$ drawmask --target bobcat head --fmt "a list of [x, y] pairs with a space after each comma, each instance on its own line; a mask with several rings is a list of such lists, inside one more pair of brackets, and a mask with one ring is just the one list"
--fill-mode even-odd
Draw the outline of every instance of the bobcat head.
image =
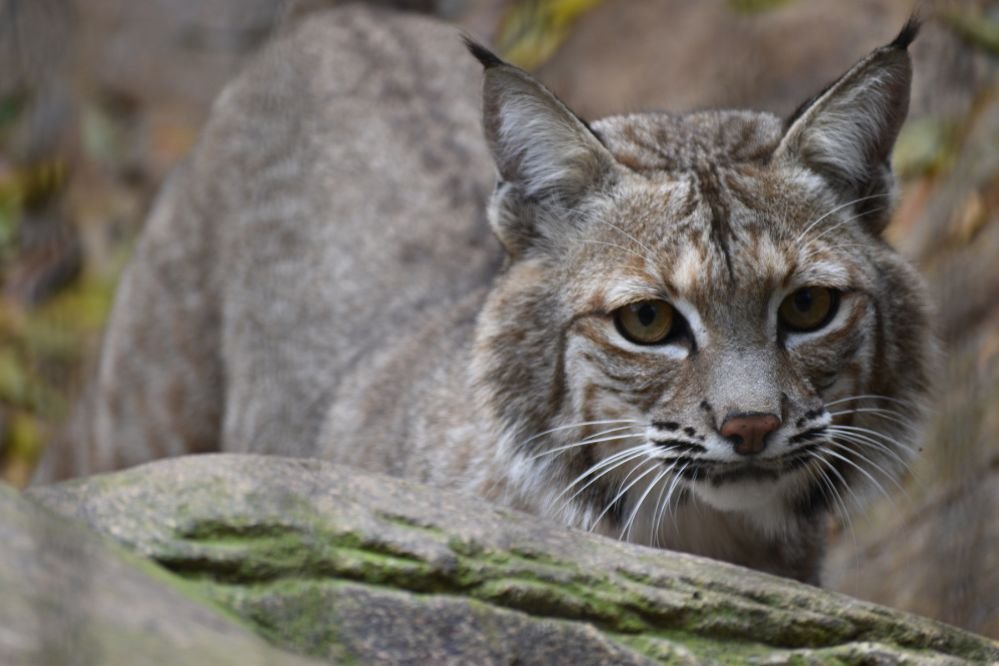
[[685, 510], [696, 507], [779, 535], [848, 505], [865, 485], [891, 485], [909, 457], [921, 399], [927, 390], [932, 345], [921, 279], [881, 236], [895, 199], [889, 156], [907, 112], [911, 70], [907, 49], [919, 26], [911, 20], [892, 43], [872, 52], [786, 120], [752, 111], [707, 111], [680, 115], [649, 113], [609, 117], [588, 125], [534, 79], [473, 43], [468, 46], [485, 67], [483, 127], [500, 176], [489, 210], [491, 224], [509, 257], [479, 319], [473, 370], [479, 404], [498, 424], [498, 457], [508, 470], [511, 496], [572, 524], [653, 545], [699, 550], [676, 531]]

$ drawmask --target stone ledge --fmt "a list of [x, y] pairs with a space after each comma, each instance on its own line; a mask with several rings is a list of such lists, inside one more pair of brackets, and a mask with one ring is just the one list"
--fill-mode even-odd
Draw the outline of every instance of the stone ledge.
[[358, 472], [321, 461], [219, 454], [165, 460], [121, 472], [30, 490], [28, 496], [56, 512], [81, 520], [163, 566], [248, 623], [281, 648], [324, 659], [387, 663], [769, 663], [952, 663], [999, 660], [999, 646], [990, 641], [935, 622], [790, 581], [711, 560], [630, 545], [573, 530], [471, 498], [388, 477]]

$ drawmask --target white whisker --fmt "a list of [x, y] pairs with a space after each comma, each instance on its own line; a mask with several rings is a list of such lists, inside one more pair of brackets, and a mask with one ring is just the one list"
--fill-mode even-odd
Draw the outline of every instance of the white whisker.
[[907, 429], [912, 429], [913, 427], [911, 422], [902, 419], [897, 412], [888, 409], [871, 407], [867, 408], [862, 407], [853, 409], [833, 412], [829, 412], [830, 416], [839, 416], [860, 413], [869, 413], [875, 416], [892, 422]]
[[580, 475], [552, 500], [554, 504], [574, 487], [591, 475], [603, 469], [605, 470], [594, 477], [579, 489], [563, 503], [563, 507], [568, 505], [572, 500], [600, 478], [614, 469], [635, 459], [648, 455], [647, 445], [641, 444], [624, 450], [606, 458], [591, 466]]
[[854, 433], [837, 432], [830, 433], [830, 441], [843, 441], [848, 442], [880, 452], [880, 453], [889, 455], [895, 459], [905, 470], [909, 471], [909, 463], [896, 452], [883, 444], [861, 436]]
[[869, 400], [882, 400], [909, 407], [915, 406], [914, 401], [906, 401], [889, 396], [873, 394], [865, 394], [861, 395], [849, 396], [825, 403], [826, 408], [849, 401]]
[[[825, 471], [819, 467], [812, 468], [817, 475], [822, 487], [822, 492], [823, 496], [832, 503], [838, 505], [841, 516], [849, 531], [855, 550], [856, 548], [856, 535], [853, 528], [852, 519], [849, 512], [835, 486]], [[812, 452], [811, 457], [821, 463], [828, 465], [830, 464], [819, 455]], [[831, 492], [827, 495], [826, 490]]]
[[826, 448], [824, 452], [850, 465], [866, 477], [887, 499], [892, 499], [890, 495], [876, 479], [859, 465], [847, 457], [836, 452], [830, 449]]
[[[601, 436], [595, 435], [590, 438], [558, 447], [538, 453], [526, 459], [531, 461], [568, 450], [584, 446], [613, 441], [620, 441], [643, 436], [643, 432], [631, 432], [614, 435], [606, 436]], [[610, 432], [632, 428], [632, 425], [601, 432], [600, 435], [609, 435]]]
[[[844, 499], [833, 481], [825, 471], [819, 470], [821, 474], [821, 478], [827, 483], [829, 488], [836, 503], [839, 507], [843, 519], [846, 523], [851, 533], [854, 543], [856, 543], [855, 533], [853, 529], [851, 513], [847, 507]], [[842, 484], [845, 491], [850, 488], [843, 477], [831, 462], [830, 462], [817, 453], [812, 453], [811, 456], [824, 465], [835, 474]]]
[[[830, 442], [831, 445], [842, 450], [849, 451], [866, 463], [873, 469], [883, 474], [888, 480], [892, 482], [895, 486], [903, 495], [907, 495], [907, 492], [897, 479], [896, 476], [873, 461], [869, 458], [852, 447], [834, 438]], [[848, 442], [852, 441], [843, 437]], [[836, 455], [831, 450], [831, 454]], [[851, 442], [856, 444], [858, 442]]]
[[643, 261], [648, 258], [632, 249], [613, 243], [589, 239], [584, 239], [580, 241], [587, 244], [603, 245], [616, 248], [626, 253], [642, 259]]
[[[842, 485], [843, 490], [851, 493], [849, 484], [847, 483], [845, 479], [839, 471], [831, 462], [820, 455], [812, 453], [820, 462], [826, 465], [831, 472], [837, 477]], [[842, 507], [845, 511], [846, 507], [845, 502]], [[856, 501], [856, 496], [854, 495], [852, 500]], [[833, 488], [835, 488], [835, 484], [833, 484]], [[840, 494], [841, 500], [843, 496]], [[824, 448], [823, 451], [827, 451]]]
[[675, 490], [679, 488], [679, 484], [682, 479], [683, 472], [694, 463], [688, 462], [676, 472], [667, 492], [664, 506], [664, 512], [660, 517], [660, 521], [665, 517], [665, 513], [669, 513], [675, 531], [679, 530], [676, 520], [675, 512], [669, 510], [670, 504]]
[[[664, 494], [670, 484], [667, 482], [663, 484], [655, 503], [656, 508], [649, 526], [650, 530], [649, 541], [657, 547], [661, 547], [661, 524], [660, 515], [662, 510]], [[676, 463], [671, 463], [664, 471], [668, 473], [676, 469]]]
[[[797, 260], [801, 263], [805, 263], [811, 260], [821, 251], [828, 248], [841, 250], [846, 249], [851, 245], [858, 248], [869, 247], [862, 244], [833, 243], [824, 247], [815, 245], [810, 248]], [[839, 222], [825, 230], [814, 238], [808, 239], [808, 243], [813, 244], [830, 233], [835, 231], [846, 224], [871, 212], [879, 212], [886, 209], [883, 206], [869, 211], [851, 216]]]
[[862, 434], [867, 437], [872, 438], [877, 438], [885, 445], [891, 445], [905, 451], [914, 456], [917, 452], [913, 447], [898, 440], [882, 432], [863, 427], [855, 426], [837, 425], [833, 424], [828, 427], [839, 432], [848, 432]]
[[648, 486], [637, 502], [619, 536], [623, 540], [630, 540], [631, 529], [641, 507], [647, 497], [660, 481], [668, 474], [669, 470], [665, 469], [658, 474]]
[[808, 241], [813, 243], [832, 232], [838, 229], [848, 223], [869, 213], [880, 212], [887, 209], [887, 207], [880, 207], [848, 217], [831, 226], [815, 237]]
[[621, 489], [610, 502], [609, 501], [603, 510], [591, 523], [588, 529], [590, 532], [598, 525], [600, 521], [614, 506], [631, 488], [656, 469], [658, 461], [652, 460], [647, 462], [654, 463], [649, 468]]
[[580, 428], [593, 425], [639, 424], [639, 421], [631, 419], [609, 419], [607, 420], [601, 420], [587, 421], [560, 426], [535, 434], [523, 442], [524, 446], [543, 436], [568, 429]]
[[829, 216], [842, 209], [863, 201], [879, 197], [886, 197], [890, 195], [883, 193], [879, 193], [857, 198], [834, 207], [819, 217], [808, 224], [795, 240], [794, 245], [800, 244], [805, 235], [816, 225]]
[[655, 257], [657, 254], [633, 235], [621, 227], [606, 220], [600, 220], [601, 223], [616, 230], [634, 242], [651, 257]]

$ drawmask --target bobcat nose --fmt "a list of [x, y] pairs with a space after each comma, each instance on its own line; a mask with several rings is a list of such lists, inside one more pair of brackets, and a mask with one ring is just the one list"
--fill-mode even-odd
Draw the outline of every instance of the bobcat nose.
[[720, 434], [732, 443], [736, 453], [743, 455], [758, 454], [766, 447], [766, 436], [777, 429], [781, 423], [779, 418], [773, 414], [757, 413], [743, 414], [732, 414], [726, 417], [720, 430]]

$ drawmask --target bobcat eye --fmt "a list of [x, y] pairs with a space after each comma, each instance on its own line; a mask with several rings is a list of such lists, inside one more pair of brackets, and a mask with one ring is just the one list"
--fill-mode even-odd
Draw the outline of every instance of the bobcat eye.
[[824, 287], [804, 287], [794, 292], [784, 299], [779, 308], [778, 313], [780, 324], [787, 330], [794, 332], [808, 332], [818, 330], [830, 322], [837, 312], [840, 294], [837, 290]]
[[614, 321], [618, 331], [631, 342], [642, 345], [648, 345], [659, 344], [666, 341], [674, 327], [675, 320], [679, 319], [672, 306], [662, 300], [644, 300], [621, 307], [614, 312]]

